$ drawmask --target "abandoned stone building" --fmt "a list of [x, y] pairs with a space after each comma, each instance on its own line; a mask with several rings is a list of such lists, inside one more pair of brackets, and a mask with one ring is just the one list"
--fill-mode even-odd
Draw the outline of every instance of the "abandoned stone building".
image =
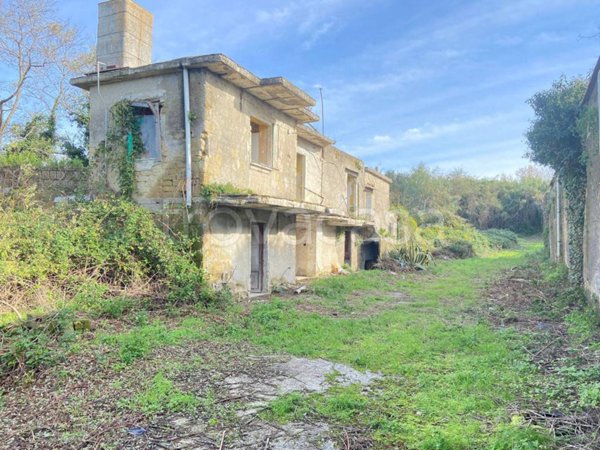
[[583, 256], [582, 273], [584, 290], [590, 301], [595, 307], [600, 307], [600, 139], [600, 120], [598, 114], [600, 107], [600, 99], [598, 95], [598, 88], [600, 69], [600, 58], [599, 58], [590, 78], [588, 86], [582, 103], [585, 122], [584, 150], [586, 154], [586, 178], [582, 249], [571, 249], [570, 227], [573, 223], [573, 219], [569, 216], [568, 203], [562, 181], [558, 176], [554, 177], [550, 186], [547, 205], [546, 227], [548, 231], [548, 245], [551, 257], [554, 261], [563, 263], [570, 268], [570, 253], [581, 251]]
[[[310, 96], [284, 78], [259, 78], [222, 54], [189, 57], [158, 63], [151, 63], [152, 15], [131, 0], [111, 0], [100, 4], [97, 48], [98, 72], [72, 79], [72, 84], [89, 91], [91, 112], [90, 125], [90, 154], [92, 158], [107, 137], [111, 107], [121, 101], [128, 100], [138, 116], [145, 153], [135, 161], [135, 202], [170, 217], [184, 210], [192, 225], [202, 230], [202, 263], [214, 284], [227, 283], [240, 290], [260, 293], [268, 291], [275, 284], [295, 281], [299, 277], [331, 273], [346, 265], [353, 269], [370, 268], [388, 241], [384, 238], [396, 234], [394, 217], [389, 211], [390, 179], [375, 170], [367, 168], [361, 160], [335, 147], [334, 142], [308, 125], [320, 118], [310, 110], [316, 103]], [[116, 189], [114, 174], [109, 169], [94, 175], [108, 180], [108, 185]], [[221, 193], [208, 199], [203, 193], [211, 186], [219, 186]]]

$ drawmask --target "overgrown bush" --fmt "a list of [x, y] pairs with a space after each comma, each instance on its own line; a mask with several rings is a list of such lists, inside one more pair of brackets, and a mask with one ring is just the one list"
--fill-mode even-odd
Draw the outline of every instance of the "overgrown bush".
[[489, 229], [482, 232], [487, 238], [491, 246], [498, 249], [507, 249], [516, 248], [519, 246], [518, 241], [518, 236], [513, 231], [504, 229]]
[[437, 253], [455, 257], [464, 258], [483, 254], [490, 249], [490, 244], [486, 236], [481, 232], [460, 218], [455, 217], [445, 225], [432, 225], [424, 227], [420, 229], [420, 234], [425, 241], [429, 244], [434, 256]]
[[17, 371], [21, 374], [37, 370], [41, 366], [49, 365], [59, 359], [64, 352], [58, 351], [62, 345], [70, 341], [73, 335], [73, 330], [70, 322], [71, 317], [69, 311], [61, 311], [48, 317], [31, 318], [20, 324], [0, 328], [0, 374]]
[[[194, 262], [191, 242], [183, 239], [174, 240], [158, 228], [150, 212], [125, 200], [114, 199], [64, 204], [50, 209], [44, 209], [33, 206], [7, 209], [0, 214], [0, 287], [0, 324], [0, 374], [13, 371], [28, 372], [55, 361], [62, 343], [74, 332], [73, 310], [94, 317], [117, 318], [141, 303], [122, 293], [150, 282], [155, 289], [153, 295], [163, 295], [165, 300], [172, 302], [208, 302], [220, 297], [207, 289], [203, 272]], [[36, 318], [26, 317], [32, 310], [37, 314]]]
[[475, 256], [475, 252], [472, 243], [466, 240], [459, 240], [450, 243], [442, 248], [444, 250], [450, 253], [455, 257], [462, 259], [469, 258]]
[[83, 282], [95, 281], [124, 288], [138, 282], [154, 281], [165, 287], [172, 301], [196, 301], [202, 299], [205, 288], [203, 271], [194, 263], [190, 242], [183, 240], [176, 241], [168, 237], [156, 225], [150, 212], [129, 202], [121, 200], [96, 200], [90, 202], [70, 203], [47, 210], [35, 207], [4, 211], [0, 216], [0, 285], [5, 286], [1, 295], [6, 303], [11, 303], [18, 296], [23, 301], [31, 301], [42, 286], [46, 296], [52, 296], [54, 288], [58, 297], [74, 295]]

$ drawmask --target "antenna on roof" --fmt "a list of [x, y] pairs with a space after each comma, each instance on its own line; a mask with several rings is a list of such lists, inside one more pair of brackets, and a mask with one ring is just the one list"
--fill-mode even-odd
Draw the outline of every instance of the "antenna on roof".
[[322, 135], [325, 135], [325, 118], [324, 111], [323, 94], [323, 90], [322, 86], [318, 86], [320, 92], [321, 108], [321, 121]]

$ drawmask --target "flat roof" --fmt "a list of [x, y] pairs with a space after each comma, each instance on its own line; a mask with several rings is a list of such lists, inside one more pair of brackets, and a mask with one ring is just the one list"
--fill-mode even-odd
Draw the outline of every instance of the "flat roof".
[[[179, 71], [183, 67], [190, 69], [206, 69], [218, 75], [270, 105], [302, 123], [319, 121], [319, 117], [308, 108], [316, 105], [316, 101], [308, 94], [283, 77], [263, 78], [258, 77], [223, 54], [212, 54], [190, 57], [186, 57], [133, 68], [128, 67], [100, 72], [100, 83], [109, 84], [155, 76]], [[70, 80], [71, 84], [87, 91], [98, 83], [98, 73], [91, 73]]]
[[368, 173], [380, 179], [389, 184], [393, 183], [392, 182], [392, 179], [391, 179], [377, 170], [372, 168], [366, 167], [365, 170]]
[[587, 104], [590, 99], [591, 96], [598, 77], [598, 73], [600, 70], [600, 56], [597, 61], [596, 65], [593, 71], [582, 103], [583, 105]]

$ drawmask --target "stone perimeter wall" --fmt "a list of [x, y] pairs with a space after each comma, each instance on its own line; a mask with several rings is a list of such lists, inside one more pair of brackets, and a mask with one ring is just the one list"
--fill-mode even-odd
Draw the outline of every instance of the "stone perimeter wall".
[[36, 185], [36, 198], [45, 203], [52, 203], [56, 197], [87, 193], [87, 169], [79, 168], [38, 168], [31, 171], [27, 171], [17, 167], [0, 167], [0, 194], [5, 195], [17, 188]]

